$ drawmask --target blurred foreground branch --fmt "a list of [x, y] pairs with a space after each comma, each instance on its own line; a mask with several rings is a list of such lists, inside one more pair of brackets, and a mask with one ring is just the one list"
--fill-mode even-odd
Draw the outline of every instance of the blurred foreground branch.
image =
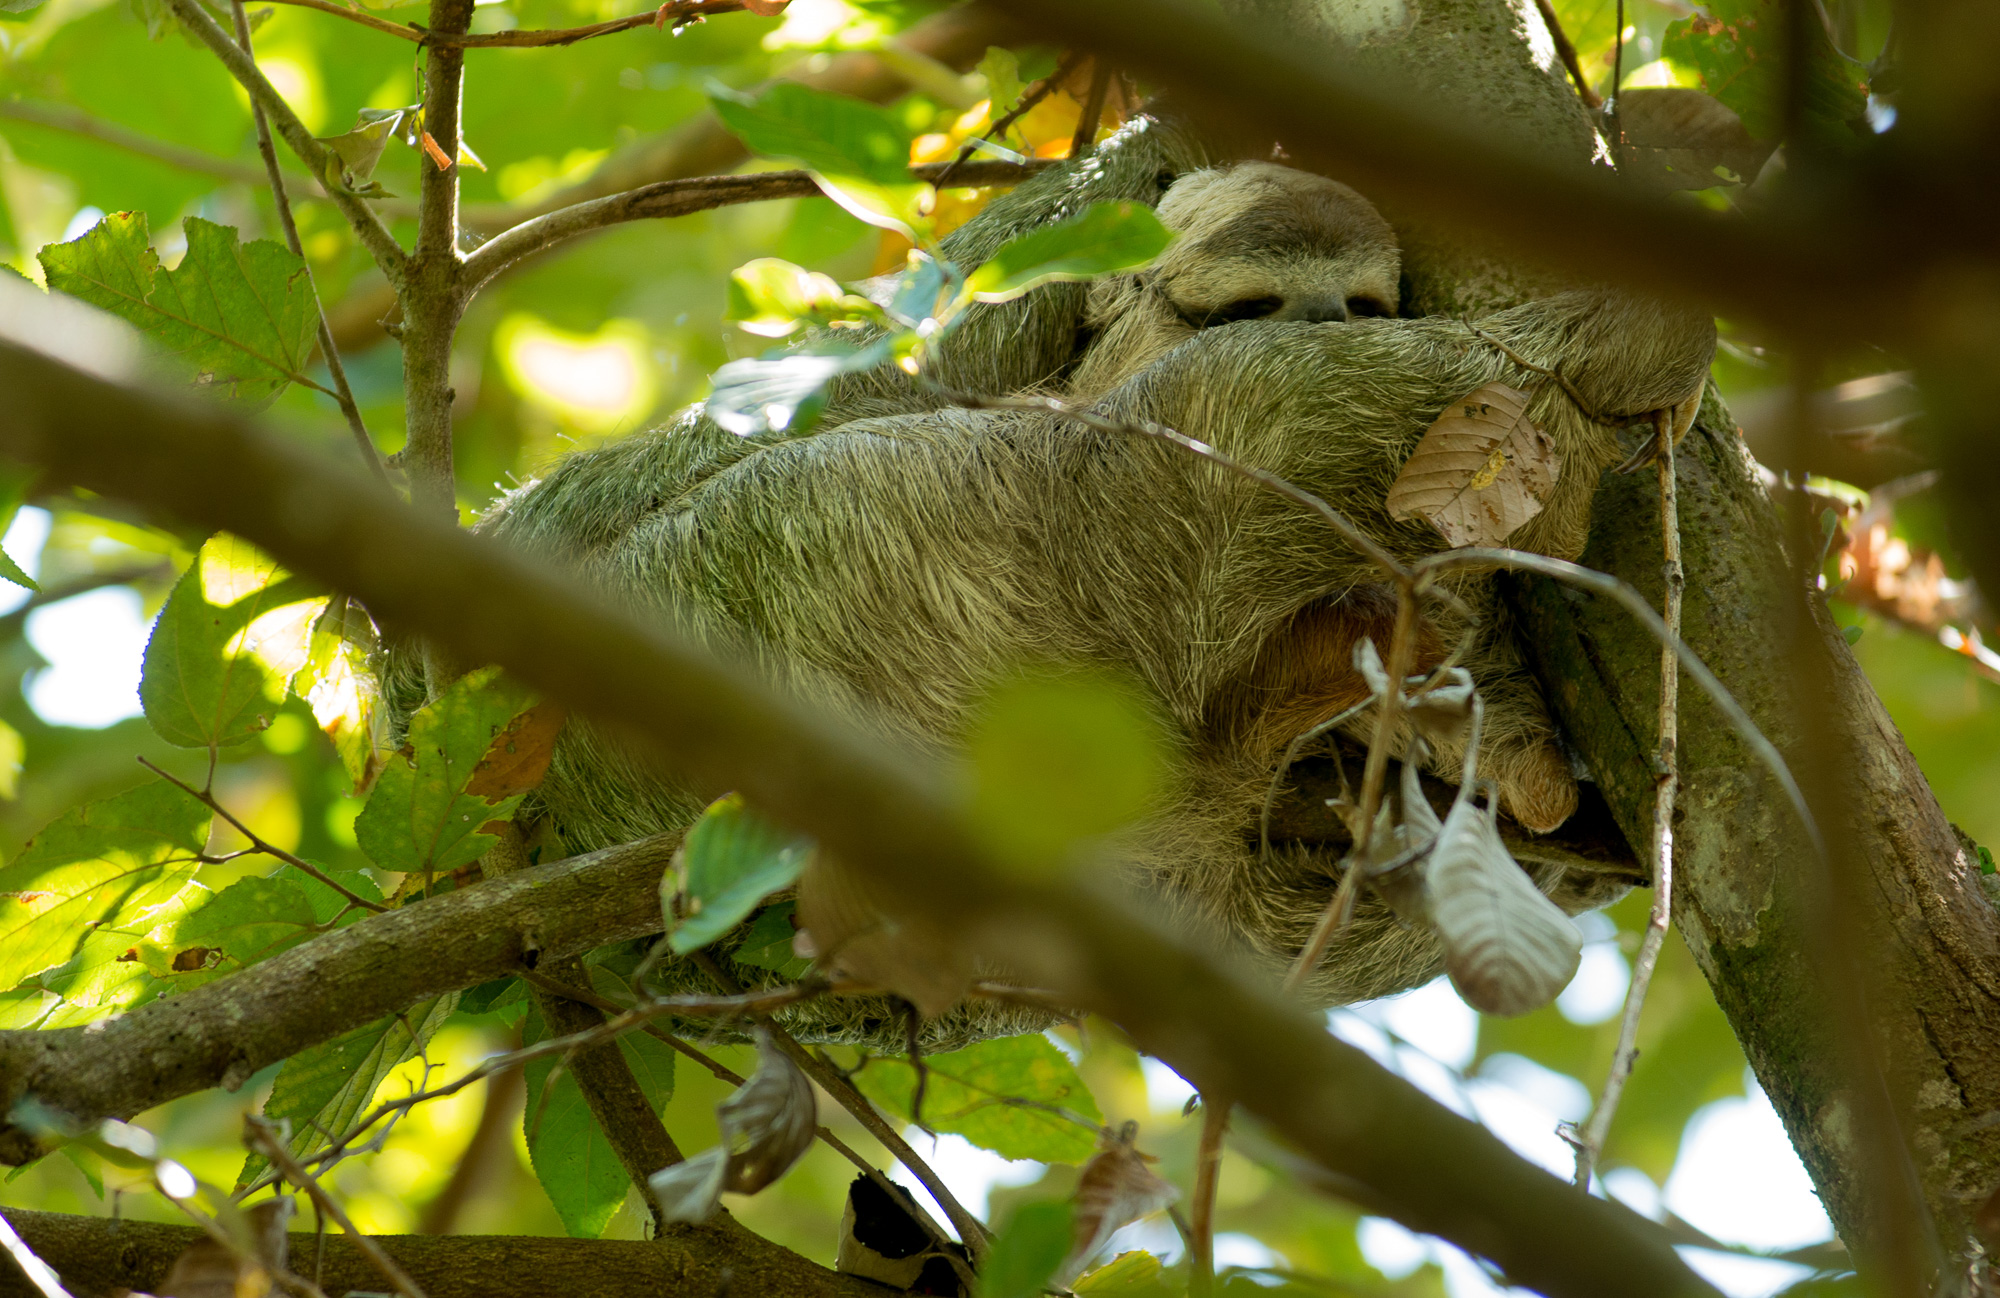
[[[0, 412], [0, 452], [100, 492], [150, 501], [258, 543], [295, 569], [355, 595], [383, 620], [422, 631], [465, 662], [492, 662], [641, 744], [697, 790], [733, 789], [870, 876], [882, 891], [961, 934], [972, 951], [1001, 952], [1028, 980], [1102, 1012], [1205, 1092], [1227, 1092], [1316, 1161], [1369, 1187], [1397, 1220], [1493, 1259], [1514, 1281], [1553, 1295], [1659, 1297], [1714, 1293], [1684, 1265], [1658, 1228], [1619, 1205], [1584, 1197], [1328, 1033], [1322, 1020], [1168, 938], [1137, 915], [1058, 873], [1002, 871], [948, 810], [937, 773], [907, 766], [828, 721], [777, 701], [743, 675], [581, 596], [571, 582], [438, 520], [415, 516], [339, 467], [255, 430], [233, 414], [95, 379], [23, 348], [0, 344], [0, 382], [14, 397]], [[460, 945], [412, 943], [431, 900], [392, 915], [369, 917], [336, 934], [372, 954], [384, 978], [408, 978], [415, 951], [441, 967], [518, 953], [523, 930], [497, 911]], [[7, 1038], [9, 1091], [18, 1095], [31, 1068], [47, 1102], [69, 1108], [71, 1092], [36, 1041]], [[524, 886], [541, 872], [527, 871], [467, 890], [462, 906], [479, 907], [488, 889], [575, 935], [573, 919]], [[293, 1012], [263, 989], [281, 956], [261, 967], [243, 994], [274, 1018]], [[169, 1039], [150, 1071], [210, 1065], [227, 1042], [176, 1065]], [[93, 1034], [102, 1039], [140, 1017], [134, 1013]], [[7, 1150], [13, 1159], [29, 1152], [16, 1132]], [[192, 996], [147, 1007], [173, 1013]], [[610, 909], [630, 924], [637, 905]], [[572, 892], [572, 905], [607, 904]], [[482, 977], [459, 967], [460, 986]], [[96, 1086], [132, 1085], [99, 1075]]]

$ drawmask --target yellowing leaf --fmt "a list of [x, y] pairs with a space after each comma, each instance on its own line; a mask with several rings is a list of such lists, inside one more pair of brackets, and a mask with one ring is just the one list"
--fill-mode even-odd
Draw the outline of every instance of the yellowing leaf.
[[1428, 429], [1390, 489], [1386, 502], [1390, 515], [1398, 519], [1421, 515], [1430, 521], [1453, 547], [1498, 545], [1543, 509], [1559, 478], [1562, 460], [1552, 440], [1525, 417], [1529, 395], [1500, 383], [1488, 383], [1451, 404]]

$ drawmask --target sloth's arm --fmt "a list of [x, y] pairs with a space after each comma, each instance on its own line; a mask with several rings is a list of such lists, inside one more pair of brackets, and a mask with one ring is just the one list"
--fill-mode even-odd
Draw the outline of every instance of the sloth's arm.
[[1676, 405], [1696, 391], [1705, 377], [1714, 351], [1716, 334], [1712, 317], [1685, 307], [1634, 294], [1602, 289], [1573, 291], [1497, 313], [1478, 322], [1482, 330], [1501, 339], [1530, 362], [1560, 370], [1597, 414], [1609, 418], [1625, 418]]

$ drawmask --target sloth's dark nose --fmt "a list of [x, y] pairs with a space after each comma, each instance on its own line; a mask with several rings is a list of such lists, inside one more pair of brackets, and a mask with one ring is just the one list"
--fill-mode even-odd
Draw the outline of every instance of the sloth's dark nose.
[[1336, 297], [1303, 299], [1298, 302], [1296, 319], [1311, 322], [1347, 322], [1351, 316], [1344, 299]]

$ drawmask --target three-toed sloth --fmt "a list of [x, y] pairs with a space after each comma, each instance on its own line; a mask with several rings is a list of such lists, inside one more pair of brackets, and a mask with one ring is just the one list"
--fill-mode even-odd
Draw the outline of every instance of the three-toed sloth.
[[[1265, 859], [1257, 849], [1257, 812], [1291, 738], [1368, 696], [1352, 664], [1360, 637], [1386, 646], [1396, 598], [1367, 558], [1299, 506], [1156, 439], [1089, 428], [1045, 412], [967, 411], [887, 370], [844, 381], [815, 431], [735, 438], [692, 409], [670, 426], [569, 458], [495, 507], [483, 529], [573, 568], [613, 597], [754, 666], [773, 683], [927, 757], [950, 761], [994, 681], [1023, 667], [1084, 665], [1137, 681], [1165, 722], [1174, 747], [1172, 788], [1119, 845], [1134, 886], [1193, 934], [1224, 935], [1275, 970], [1295, 956], [1339, 880], [1336, 853], [1293, 845]], [[1112, 420], [1158, 422], [1322, 496], [1405, 560], [1444, 548], [1429, 523], [1390, 519], [1384, 497], [1414, 445], [1447, 404], [1496, 379], [1533, 393], [1528, 413], [1561, 450], [1562, 474], [1547, 507], [1508, 539], [1516, 547], [1574, 559], [1584, 546], [1597, 478], [1622, 455], [1614, 430], [1458, 320], [1395, 317], [1399, 253], [1390, 227], [1351, 189], [1267, 163], [1214, 166], [1181, 136], [1142, 119], [1091, 157], [1024, 184], [947, 241], [945, 253], [971, 266], [1011, 234], [1106, 198], [1151, 201], [1182, 237], [1152, 269], [1092, 285], [1052, 285], [1013, 303], [979, 308], [930, 365], [941, 387], [1067, 393]], [[1676, 405], [1701, 387], [1714, 343], [1709, 319], [1615, 292], [1576, 290], [1502, 311], [1476, 323], [1522, 358], [1561, 372], [1597, 416], [1613, 420]], [[1454, 577], [1452, 589], [1485, 618], [1468, 664], [1488, 703], [1480, 766], [1522, 825], [1550, 830], [1575, 808], [1576, 781], [1535, 684], [1518, 663], [1488, 573]], [[573, 722], [557, 750], [540, 802], [568, 848], [589, 849], [689, 825], [703, 799], [660, 779], [591, 727]], [[1434, 940], [1368, 901], [1309, 985], [1328, 1004], [1388, 993], [1435, 977], [1442, 962]], [[824, 1037], [880, 1037], [883, 1010], [802, 1006], [799, 1030]], [[991, 1008], [935, 1024], [940, 1043], [1024, 1025]], [[1462, 628], [1435, 606], [1421, 656], [1435, 663]], [[1605, 895], [1537, 878], [1573, 908]], [[1433, 754], [1440, 775], [1456, 775], [1462, 751]]]

